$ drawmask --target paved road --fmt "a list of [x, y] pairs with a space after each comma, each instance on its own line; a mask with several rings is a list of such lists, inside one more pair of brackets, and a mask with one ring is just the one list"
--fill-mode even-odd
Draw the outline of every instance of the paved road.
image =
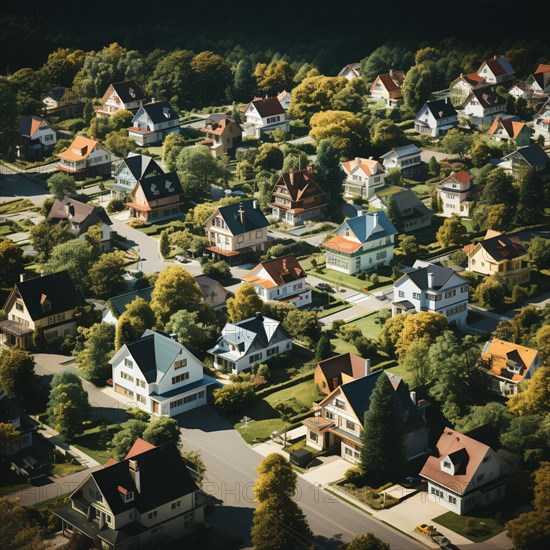
[[26, 198], [36, 205], [41, 205], [44, 200], [51, 195], [46, 190], [5, 165], [0, 164], [0, 203], [22, 198]]
[[[207, 466], [207, 473], [204, 489], [215, 498], [222, 501], [223, 505], [209, 518], [209, 522], [242, 537], [249, 547], [249, 533], [253, 510], [256, 505], [253, 499], [252, 489], [256, 474], [255, 469], [263, 457], [247, 445], [229, 423], [207, 406], [179, 416], [184, 449], [200, 451]], [[357, 535], [369, 530], [390, 544], [393, 549], [404, 550], [423, 547], [420, 544], [326, 493], [299, 477], [296, 499], [306, 514], [311, 527], [317, 538], [312, 542], [318, 548], [335, 548], [340, 540], [349, 541]], [[84, 381], [84, 386], [96, 414], [104, 414], [107, 418], [119, 422], [124, 421], [124, 410], [130, 401], [108, 389], [99, 390]], [[70, 358], [63, 356], [50, 356], [46, 354], [36, 354], [36, 370], [38, 374], [49, 375], [65, 368], [74, 369], [60, 364]], [[34, 488], [25, 494], [28, 499], [41, 497]], [[64, 488], [71, 490], [74, 486], [69, 486], [64, 478]], [[75, 478], [74, 483], [78, 483], [83, 477]], [[60, 490], [51, 488], [47, 491]]]

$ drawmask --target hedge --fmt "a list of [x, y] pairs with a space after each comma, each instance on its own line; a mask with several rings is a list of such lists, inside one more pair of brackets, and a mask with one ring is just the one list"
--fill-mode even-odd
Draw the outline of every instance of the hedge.
[[258, 398], [267, 396], [278, 391], [292, 387], [307, 380], [311, 378], [312, 379], [314, 375], [314, 371], [311, 371], [306, 373], [300, 374], [287, 381], [276, 384], [263, 389], [256, 392], [256, 395]]

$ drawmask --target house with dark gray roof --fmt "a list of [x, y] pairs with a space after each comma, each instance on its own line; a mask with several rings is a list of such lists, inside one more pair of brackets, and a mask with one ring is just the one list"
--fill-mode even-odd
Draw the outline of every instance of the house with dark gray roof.
[[360, 212], [358, 216], [346, 220], [336, 229], [334, 235], [322, 245], [326, 250], [326, 267], [343, 273], [352, 274], [363, 271], [370, 271], [381, 265], [388, 265], [393, 258], [395, 237], [398, 232], [384, 211], [372, 212], [364, 214]]
[[137, 182], [149, 176], [157, 176], [163, 174], [164, 172], [154, 159], [149, 156], [130, 152], [125, 159], [121, 161], [113, 175], [116, 182], [111, 189], [111, 199], [117, 199], [126, 200], [131, 194]]
[[217, 384], [215, 380], [203, 374], [204, 364], [174, 338], [147, 329], [141, 338], [127, 343], [120, 348], [110, 361], [112, 372], [113, 389], [118, 393], [135, 400], [136, 406], [155, 416], [174, 416], [206, 404], [207, 400], [207, 387]]
[[506, 101], [504, 97], [498, 94], [494, 86], [489, 86], [472, 89], [463, 106], [460, 113], [470, 119], [470, 123], [477, 126], [492, 124], [493, 120], [497, 117], [506, 113]]
[[70, 495], [68, 504], [54, 510], [54, 514], [61, 519], [63, 534], [70, 539], [75, 533], [81, 534], [95, 548], [114, 550], [133, 548], [157, 548], [171, 543], [192, 532], [195, 526], [203, 523], [205, 500], [179, 450], [172, 444], [154, 446], [138, 438], [122, 461], [110, 460], [104, 467], [89, 474]]
[[125, 110], [134, 112], [140, 108], [143, 104], [147, 103], [149, 99], [139, 84], [134, 80], [128, 80], [110, 84], [100, 101], [100, 105], [95, 110], [97, 117], [108, 117], [120, 111]]
[[64, 270], [59, 272], [18, 282], [10, 293], [3, 308], [6, 313], [6, 320], [0, 322], [0, 343], [21, 349], [32, 349], [32, 334], [39, 327], [43, 330], [46, 341], [50, 342], [76, 333], [76, 321], [74, 317], [74, 309], [88, 305], [70, 277], [68, 272]]
[[286, 117], [285, 110], [277, 96], [266, 98], [256, 98], [246, 106], [244, 111], [245, 121], [243, 125], [243, 135], [247, 136], [260, 138], [263, 133], [271, 131], [275, 129], [282, 129], [287, 133], [290, 128], [290, 124]]
[[151, 298], [153, 287], [145, 288], [122, 294], [111, 298], [106, 302], [102, 317], [102, 322], [114, 324], [118, 324], [118, 319], [126, 310], [129, 304], [139, 297], [149, 303]]
[[402, 313], [416, 313], [422, 311], [428, 311], [438, 313], [445, 316], [449, 322], [459, 325], [465, 325], [467, 320], [469, 295], [468, 288], [468, 281], [449, 268], [423, 261], [417, 259], [412, 268], [404, 268], [404, 273], [394, 284], [393, 291], [392, 316]]
[[390, 197], [393, 197], [401, 216], [403, 227], [403, 232], [408, 233], [431, 225], [433, 213], [417, 196], [412, 190], [393, 186], [379, 191], [369, 199], [369, 203], [376, 208], [386, 210]]
[[101, 232], [101, 243], [104, 251], [110, 249], [111, 245], [111, 228], [112, 222], [103, 207], [90, 205], [69, 197], [65, 197], [62, 199], [55, 199], [48, 215], [48, 220], [56, 222], [65, 222], [70, 232], [77, 237], [84, 238], [87, 231], [90, 227], [96, 225], [100, 226]]
[[131, 193], [127, 206], [130, 212], [130, 216], [147, 222], [176, 216], [182, 213], [184, 209], [184, 196], [182, 187], [176, 172], [172, 172], [166, 174], [162, 173], [158, 175], [151, 175], [138, 181]]
[[132, 122], [132, 126], [128, 130], [128, 136], [135, 141], [138, 146], [146, 146], [161, 143], [168, 134], [173, 133], [180, 133], [180, 127], [179, 116], [170, 105], [167, 101], [158, 101], [145, 104], [138, 109]]
[[250, 261], [254, 254], [266, 252], [267, 247], [269, 222], [261, 210], [257, 200], [248, 200], [218, 208], [206, 221], [203, 225], [210, 245], [207, 249], [212, 257], [217, 260], [222, 259], [233, 265], [241, 264]]
[[207, 351], [214, 359], [214, 368], [227, 372], [235, 374], [249, 369], [253, 366], [267, 361], [283, 353], [291, 351], [292, 347], [292, 338], [279, 321], [257, 313], [254, 317], [235, 323], [227, 323], [223, 329], [222, 333], [215, 346]]
[[420, 109], [415, 119], [414, 127], [417, 132], [423, 135], [428, 135], [434, 137], [444, 136], [449, 130], [457, 126], [458, 123], [457, 112], [448, 96], [447, 98], [431, 101], [427, 101]]
[[399, 377], [383, 370], [372, 373], [368, 363], [364, 363], [360, 368], [356, 378], [340, 384], [314, 407], [315, 415], [302, 421], [306, 428], [306, 444], [314, 449], [323, 450], [339, 445], [342, 458], [356, 464], [360, 462], [362, 446], [361, 433], [365, 426], [365, 413], [369, 410], [371, 395], [380, 376], [388, 376], [394, 390], [393, 395], [402, 417], [402, 433], [404, 440], [406, 458], [410, 460], [423, 454], [428, 447], [429, 428], [427, 426], [424, 414], [424, 410], [428, 404], [425, 400], [417, 401], [415, 392], [410, 392], [406, 383]]
[[536, 142], [524, 147], [520, 147], [515, 151], [503, 157], [499, 167], [503, 168], [511, 172], [515, 179], [519, 179], [531, 170], [538, 174], [544, 181], [548, 181], [550, 173], [550, 158], [543, 148]]
[[401, 147], [395, 148], [380, 156], [380, 158], [386, 171], [397, 168], [401, 171], [404, 178], [414, 178], [420, 175], [422, 171], [421, 150], [414, 144], [410, 144]]

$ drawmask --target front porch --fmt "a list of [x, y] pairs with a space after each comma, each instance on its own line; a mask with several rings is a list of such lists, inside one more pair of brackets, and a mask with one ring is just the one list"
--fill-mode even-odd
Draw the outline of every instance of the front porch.
[[8, 347], [12, 347], [23, 350], [27, 350], [32, 348], [32, 335], [34, 330], [26, 326], [19, 322], [12, 320], [6, 320], [1, 322], [0, 323], [0, 345]]

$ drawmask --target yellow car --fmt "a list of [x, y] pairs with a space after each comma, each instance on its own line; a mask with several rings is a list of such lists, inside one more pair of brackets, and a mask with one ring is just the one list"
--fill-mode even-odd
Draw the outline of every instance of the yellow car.
[[421, 533], [431, 537], [432, 536], [436, 534], [437, 532], [436, 528], [432, 525], [424, 524], [419, 524], [421, 525], [417, 525], [416, 530]]

